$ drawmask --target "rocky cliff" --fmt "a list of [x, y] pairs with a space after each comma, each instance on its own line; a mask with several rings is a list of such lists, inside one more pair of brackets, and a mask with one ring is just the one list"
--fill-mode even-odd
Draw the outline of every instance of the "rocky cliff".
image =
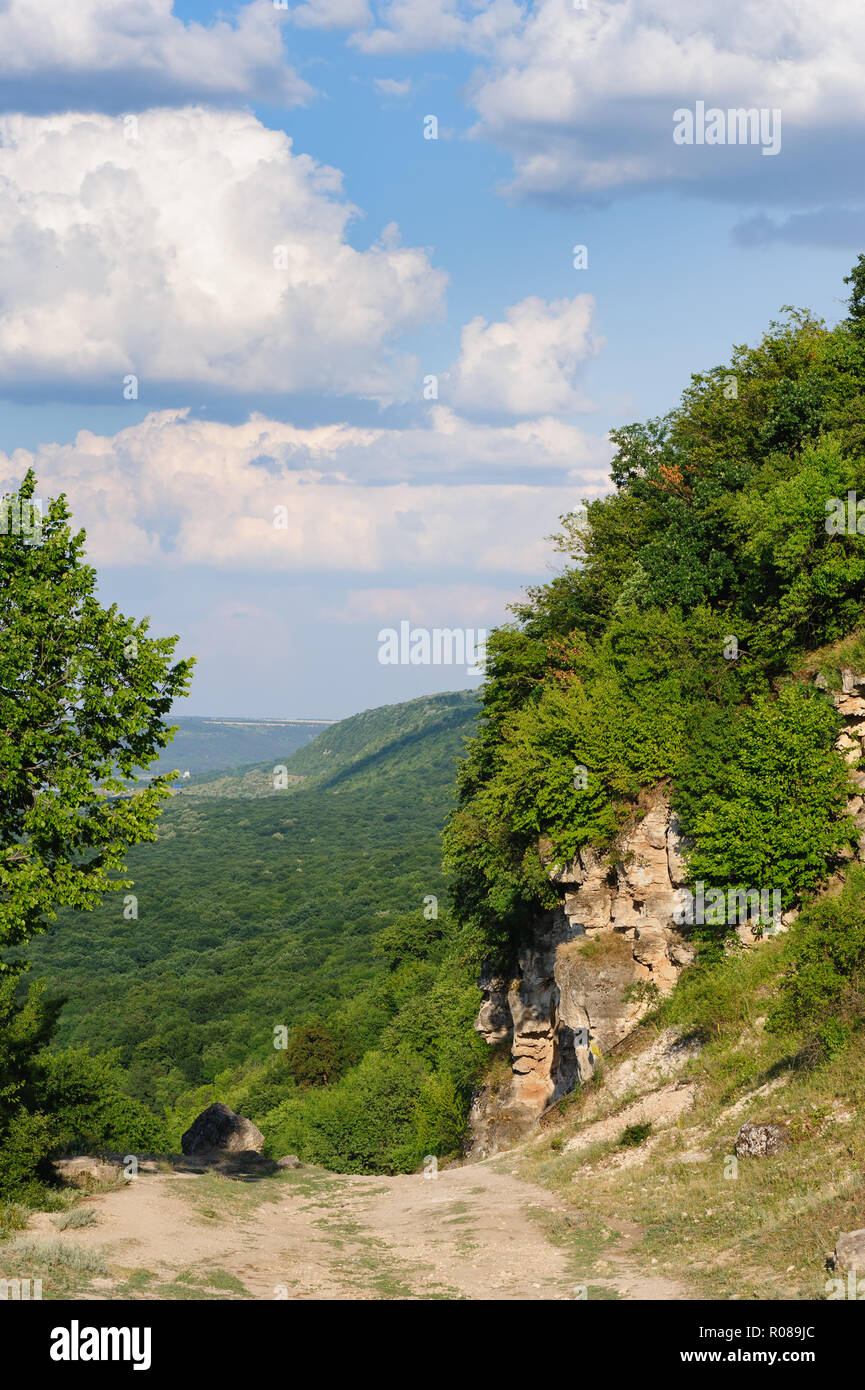
[[[518, 953], [516, 971], [509, 978], [484, 972], [479, 982], [484, 997], [475, 1027], [491, 1046], [509, 1045], [510, 1067], [494, 1070], [473, 1105], [469, 1123], [469, 1155], [480, 1158], [515, 1142], [533, 1126], [547, 1107], [592, 1075], [596, 1061], [632, 1031], [644, 1014], [674, 986], [680, 972], [695, 956], [682, 917], [686, 845], [665, 789], [656, 788], [643, 795], [632, 824], [623, 831], [611, 853], [600, 854], [589, 846], [567, 864], [551, 866], [550, 877], [560, 894], [560, 905], [539, 919]], [[845, 724], [836, 745], [851, 768], [851, 791], [847, 808], [860, 832], [860, 858], [865, 851], [865, 772], [857, 769], [865, 744], [865, 677], [844, 669], [840, 694], [829, 692], [824, 677], [811, 677], [832, 699]], [[752, 921], [745, 921], [736, 928], [742, 944], [751, 947], [761, 938]], [[778, 919], [777, 929], [784, 930], [796, 913]]]

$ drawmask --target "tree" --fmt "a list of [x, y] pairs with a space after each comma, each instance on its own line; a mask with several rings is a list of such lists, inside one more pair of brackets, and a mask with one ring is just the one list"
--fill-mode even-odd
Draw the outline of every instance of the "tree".
[[286, 1063], [297, 1085], [303, 1087], [325, 1085], [339, 1074], [344, 1061], [343, 1050], [339, 1040], [322, 1019], [311, 1019], [296, 1026], [289, 1035], [286, 1048]]
[[83, 561], [85, 534], [72, 534], [65, 497], [50, 501], [40, 524], [34, 509], [35, 476], [29, 472], [18, 493], [4, 499], [0, 511], [0, 945], [18, 946], [45, 927], [60, 905], [84, 910], [97, 904], [105, 890], [131, 886], [115, 877], [129, 845], [155, 838], [154, 824], [175, 773], [156, 777], [143, 790], [129, 791], [136, 769], [146, 768], [176, 731], [162, 722], [176, 698], [187, 693], [192, 661], [171, 662], [178, 638], [149, 638], [147, 620], [135, 621], [101, 605], [95, 595], [97, 573]]
[[[188, 688], [192, 661], [171, 662], [177, 638], [148, 638], [148, 621], [135, 622], [96, 600], [96, 572], [83, 561], [85, 533], [72, 534], [65, 497], [50, 501], [44, 516], [34, 496], [36, 479], [29, 471], [19, 490], [0, 501], [0, 947], [22, 947], [55, 916], [58, 907], [93, 908], [107, 889], [132, 886], [116, 876], [129, 846], [155, 837], [154, 825], [175, 773], [156, 777], [143, 790], [129, 790], [137, 769], [146, 768], [175, 732], [161, 718]], [[46, 1056], [60, 1001], [44, 1001], [39, 983], [22, 1000], [19, 986], [25, 963], [18, 957], [0, 959], [0, 1166], [3, 1191], [25, 1195], [33, 1189], [52, 1149], [80, 1132], [100, 1142], [124, 1143], [157, 1134], [159, 1126], [140, 1104], [127, 1097], [104, 1063], [79, 1052]]]
[[861, 335], [865, 330], [865, 256], [860, 252], [849, 276], [844, 277], [844, 283], [852, 287], [850, 296], [847, 302], [849, 310], [849, 317], [854, 332]]

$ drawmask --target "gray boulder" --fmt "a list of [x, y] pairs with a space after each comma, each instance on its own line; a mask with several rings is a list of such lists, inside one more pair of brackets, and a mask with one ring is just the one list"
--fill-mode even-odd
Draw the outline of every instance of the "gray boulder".
[[181, 1138], [181, 1147], [184, 1155], [202, 1158], [218, 1157], [228, 1154], [237, 1154], [246, 1151], [261, 1152], [265, 1138], [251, 1121], [234, 1113], [229, 1107], [221, 1103], [214, 1103], [198, 1116]]
[[865, 1273], [865, 1228], [841, 1233], [837, 1239], [834, 1254], [834, 1267], [857, 1273]]
[[277, 1168], [282, 1169], [292, 1169], [302, 1167], [303, 1165], [297, 1156], [293, 1154], [289, 1154], [280, 1158], [277, 1162]]
[[747, 1122], [741, 1126], [735, 1141], [735, 1153], [738, 1158], [749, 1157], [764, 1157], [773, 1156], [780, 1152], [789, 1141], [789, 1132], [786, 1125], [773, 1123], [759, 1123]]

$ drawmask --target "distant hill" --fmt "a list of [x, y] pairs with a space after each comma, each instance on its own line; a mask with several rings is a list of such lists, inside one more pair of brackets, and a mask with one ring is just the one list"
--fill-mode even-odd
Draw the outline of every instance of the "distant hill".
[[465, 729], [467, 719], [471, 721], [478, 709], [475, 693], [466, 691], [419, 698], [402, 704], [379, 707], [330, 725], [288, 758], [276, 755], [225, 774], [205, 774], [190, 778], [183, 791], [192, 798], [232, 797], [245, 798], [278, 795], [285, 791], [274, 778], [274, 767], [284, 767], [289, 789], [337, 786], [348, 782], [354, 789], [378, 777], [386, 764], [398, 760], [401, 773], [427, 765], [431, 749], [429, 734]]
[[425, 894], [446, 894], [441, 872], [440, 828], [452, 804], [455, 769], [478, 709], [473, 693], [463, 691], [384, 707], [340, 722], [282, 761], [298, 781], [275, 793], [272, 775], [274, 753], [254, 774], [269, 794], [245, 791], [247, 772], [184, 787], [160, 817], [158, 842], [136, 846], [127, 857], [138, 916], [125, 918], [123, 894], [112, 894], [93, 912], [63, 914], [30, 948], [35, 974], [46, 978], [52, 993], [66, 995], [57, 1041], [89, 1044], [95, 1051], [117, 1047], [132, 1072], [136, 1094], [158, 1106], [175, 1102], [188, 1088], [212, 1082], [221, 1071], [273, 1058], [273, 1028], [352, 999], [385, 968], [372, 954], [371, 938], [395, 914], [420, 910]]
[[250, 720], [171, 716], [171, 722], [179, 726], [177, 734], [157, 762], [148, 769], [148, 775], [177, 770], [195, 775], [220, 772], [263, 759], [275, 759], [288, 757], [333, 724], [331, 720]]

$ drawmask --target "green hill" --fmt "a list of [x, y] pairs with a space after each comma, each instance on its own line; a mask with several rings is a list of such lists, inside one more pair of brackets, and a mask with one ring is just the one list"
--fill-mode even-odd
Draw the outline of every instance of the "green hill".
[[124, 897], [110, 897], [91, 914], [63, 914], [31, 948], [34, 972], [47, 978], [51, 992], [66, 995], [57, 1036], [58, 1043], [87, 1043], [95, 1052], [118, 1047], [136, 1095], [159, 1107], [226, 1071], [273, 1058], [273, 1029], [351, 1001], [384, 966], [372, 953], [372, 938], [393, 916], [419, 909], [426, 894], [444, 895], [440, 866], [440, 830], [451, 803], [455, 766], [478, 709], [471, 693], [461, 693], [386, 707], [343, 721], [285, 760], [291, 774], [298, 765], [305, 780], [266, 797], [249, 801], [229, 796], [237, 778], [210, 783], [211, 799], [198, 802], [185, 792], [174, 797], [160, 821], [158, 842], [138, 847], [128, 855], [138, 917], [124, 916]]
[[173, 721], [179, 728], [172, 742], [148, 771], [148, 776], [175, 770], [192, 774], [209, 774], [235, 768], [261, 758], [285, 758], [301, 748], [329, 726], [330, 721], [245, 720], [174, 716]]
[[[197, 798], [270, 796], [302, 788], [371, 785], [386, 768], [398, 762], [401, 773], [424, 771], [430, 752], [429, 734], [463, 729], [478, 707], [474, 692], [455, 692], [366, 711], [328, 727], [290, 757], [238, 766], [226, 774], [204, 775], [191, 779], [183, 786], [184, 794]], [[276, 768], [285, 767], [285, 775], [280, 786], [274, 774]]]

